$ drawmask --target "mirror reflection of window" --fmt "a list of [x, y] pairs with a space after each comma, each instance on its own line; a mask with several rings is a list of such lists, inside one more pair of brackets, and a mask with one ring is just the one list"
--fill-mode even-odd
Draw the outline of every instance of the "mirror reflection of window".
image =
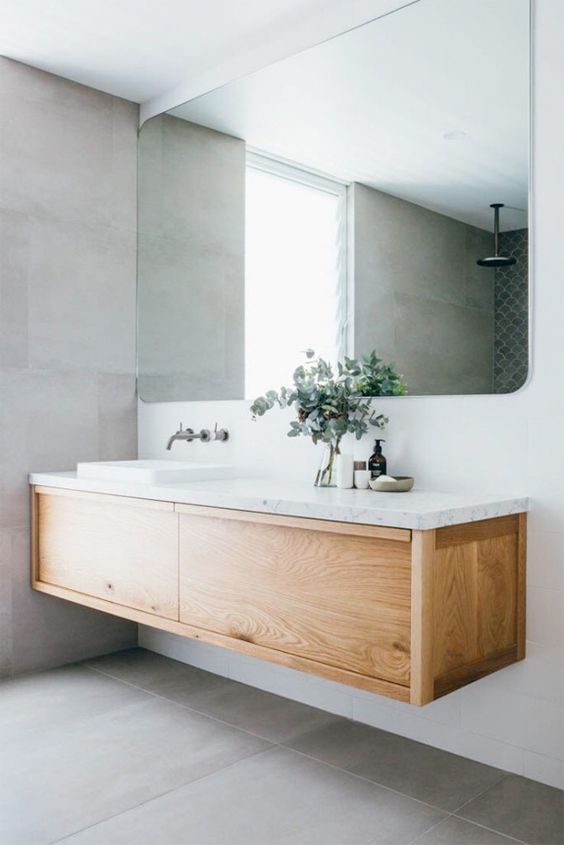
[[310, 347], [323, 357], [335, 363], [345, 350], [346, 300], [346, 189], [344, 185], [265, 157], [248, 154], [246, 175], [245, 316], [245, 392], [247, 397], [254, 397], [269, 389], [289, 383], [293, 370], [302, 359], [304, 350]]

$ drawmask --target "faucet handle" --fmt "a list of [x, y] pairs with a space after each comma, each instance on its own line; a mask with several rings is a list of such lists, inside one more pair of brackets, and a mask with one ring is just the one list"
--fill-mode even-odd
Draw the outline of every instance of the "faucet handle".
[[213, 434], [213, 440], [222, 441], [222, 442], [227, 440], [229, 435], [227, 430], [223, 428], [218, 429], [218, 424], [216, 421]]

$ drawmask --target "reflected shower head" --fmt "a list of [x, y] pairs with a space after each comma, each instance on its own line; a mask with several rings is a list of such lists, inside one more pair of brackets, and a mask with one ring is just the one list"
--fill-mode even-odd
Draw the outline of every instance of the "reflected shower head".
[[516, 259], [511, 256], [505, 256], [496, 255], [477, 260], [477, 265], [484, 267], [493, 268], [507, 267], [516, 264]]
[[516, 258], [512, 256], [503, 256], [499, 254], [499, 209], [505, 205], [502, 203], [494, 203], [490, 205], [494, 210], [494, 255], [477, 260], [477, 265], [488, 268], [499, 268], [511, 266], [516, 263]]

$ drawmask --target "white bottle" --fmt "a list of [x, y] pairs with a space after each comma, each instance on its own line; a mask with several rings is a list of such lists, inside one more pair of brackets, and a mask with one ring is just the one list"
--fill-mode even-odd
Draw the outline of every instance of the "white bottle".
[[358, 460], [353, 462], [353, 479], [355, 488], [360, 489], [368, 489], [371, 473], [367, 468], [367, 464], [365, 460], [359, 461]]
[[336, 483], [338, 488], [343, 489], [349, 489], [353, 487], [353, 458], [351, 454], [345, 453], [341, 453], [336, 456]]

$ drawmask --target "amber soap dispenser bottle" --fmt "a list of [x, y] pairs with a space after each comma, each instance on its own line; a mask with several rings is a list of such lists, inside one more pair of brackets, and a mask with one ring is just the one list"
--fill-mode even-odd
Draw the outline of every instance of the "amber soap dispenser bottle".
[[380, 444], [386, 441], [381, 439], [375, 439], [375, 450], [368, 462], [368, 468], [371, 474], [371, 478], [374, 479], [387, 474], [387, 462], [382, 453], [382, 448]]

